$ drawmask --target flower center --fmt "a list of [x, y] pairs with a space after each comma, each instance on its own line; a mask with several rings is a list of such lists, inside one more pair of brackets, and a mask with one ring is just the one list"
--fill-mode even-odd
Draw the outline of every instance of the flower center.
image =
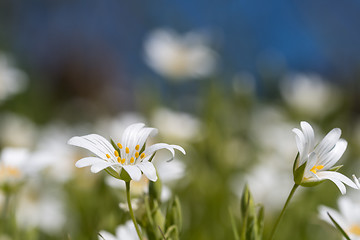
[[21, 173], [18, 168], [12, 167], [6, 167], [2, 166], [4, 167], [0, 167], [0, 177], [6, 177], [4, 178], [10, 177], [14, 177], [16, 178], [20, 177]]
[[315, 175], [317, 172], [317, 170], [320, 170], [324, 168], [324, 165], [320, 165], [316, 166], [316, 164], [310, 171], [314, 173]]
[[[145, 157], [145, 153], [139, 153], [140, 146], [138, 145], [136, 145], [134, 149], [135, 149], [135, 153], [131, 153], [129, 147], [125, 147], [125, 156], [121, 156], [121, 154], [116, 150], [115, 149], [114, 154], [118, 163], [125, 164], [125, 165], [130, 164], [134, 164], [136, 160], [140, 157], [140, 159], [146, 158]], [[123, 149], [123, 146], [119, 143], [116, 145], [120, 148], [118, 149]], [[111, 158], [110, 154], [106, 154], [106, 156], [109, 160]]]
[[358, 225], [352, 225], [349, 229], [348, 231], [353, 234], [359, 236], [360, 236], [360, 226]]

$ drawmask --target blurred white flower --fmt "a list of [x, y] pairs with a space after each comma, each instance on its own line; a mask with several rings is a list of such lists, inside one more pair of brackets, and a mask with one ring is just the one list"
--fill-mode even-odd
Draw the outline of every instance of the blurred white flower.
[[59, 124], [53, 124], [43, 129], [37, 145], [32, 155], [32, 165], [37, 169], [41, 169], [44, 174], [48, 177], [56, 181], [61, 182], [65, 182], [69, 180], [73, 175], [75, 170], [74, 163], [78, 156], [74, 149], [70, 148], [67, 144], [67, 140], [71, 137], [72, 133], [71, 129], [66, 126]]
[[24, 147], [29, 148], [34, 146], [35, 140], [37, 137], [37, 128], [33, 122], [26, 118], [13, 114], [8, 113], [6, 114], [2, 114], [0, 120], [0, 133], [1, 131], [0, 138], [1, 143], [3, 146], [16, 147]]
[[177, 145], [171, 145], [163, 143], [154, 144], [146, 148], [146, 142], [149, 136], [157, 133], [157, 129], [145, 127], [145, 124], [141, 123], [137, 123], [127, 127], [124, 132], [122, 138], [121, 143], [117, 143], [117, 151], [110, 142], [101, 136], [96, 134], [92, 134], [80, 137], [74, 137], [69, 140], [68, 144], [84, 148], [89, 150], [98, 156], [96, 157], [87, 157], [77, 161], [76, 166], [80, 168], [82, 167], [91, 166], [91, 171], [95, 173], [105, 169], [109, 174], [116, 178], [120, 178], [122, 169], [126, 171], [130, 178], [136, 181], [140, 180], [143, 173], [150, 181], [157, 181], [156, 169], [151, 161], [154, 155], [158, 150], [165, 149], [170, 151], [173, 157], [175, 156], [175, 148], [185, 154], [185, 152], [183, 148]]
[[23, 148], [4, 148], [0, 155], [0, 185], [13, 185], [22, 182], [27, 174], [28, 167], [28, 162], [30, 155], [28, 150]]
[[186, 141], [192, 140], [193, 141], [199, 139], [201, 129], [201, 125], [200, 121], [193, 116], [187, 113], [183, 112], [176, 112], [169, 109], [163, 108], [159, 108], [154, 111], [151, 121], [154, 126], [160, 130], [161, 134], [164, 138], [175, 140]]
[[346, 189], [344, 183], [353, 188], [357, 189], [356, 184], [342, 174], [332, 170], [332, 168], [338, 161], [346, 150], [347, 145], [347, 141], [343, 139], [340, 139], [341, 131], [339, 128], [335, 128], [328, 133], [318, 145], [315, 142], [314, 130], [309, 123], [302, 121], [301, 124], [301, 130], [294, 127], [293, 131], [296, 135], [296, 142], [299, 153], [299, 157], [295, 163], [295, 171], [304, 164], [306, 165], [300, 185], [306, 185], [320, 182], [327, 179], [335, 183], [341, 192], [342, 194], [346, 193]]
[[[244, 183], [247, 183], [252, 194], [256, 202], [260, 202], [266, 206], [264, 210], [268, 213], [273, 213], [281, 209], [283, 205], [283, 201], [287, 196], [289, 192], [288, 191], [292, 186], [291, 165], [289, 170], [285, 165], [281, 166], [274, 165], [273, 163], [278, 161], [275, 156], [265, 155], [262, 157], [267, 161], [263, 161], [256, 165], [245, 174], [240, 174], [234, 177], [230, 182], [230, 186], [234, 193], [240, 198], [241, 198], [243, 191]], [[298, 195], [294, 196], [297, 197]]]
[[354, 201], [348, 197], [339, 197], [338, 204], [339, 208], [339, 212], [331, 208], [324, 206], [319, 206], [319, 218], [327, 222], [335, 227], [328, 215], [328, 212], [331, 216], [349, 236], [353, 240], [360, 240], [360, 201]]
[[65, 224], [66, 220], [64, 208], [64, 205], [60, 191], [54, 191], [54, 187], [49, 193], [38, 185], [32, 184], [27, 184], [23, 190], [19, 199], [16, 209], [16, 219], [18, 226], [25, 229], [38, 228], [45, 232], [49, 234], [56, 233], [60, 232], [63, 228]]
[[[271, 106], [268, 106], [261, 108], [254, 112], [254, 115], [251, 119], [250, 127], [251, 135], [254, 139], [257, 144], [258, 150], [261, 154], [261, 156], [272, 155], [276, 154], [279, 158], [273, 158], [276, 162], [277, 166], [284, 166], [284, 161], [289, 161], [290, 165], [294, 161], [295, 155], [296, 147], [292, 144], [293, 136], [289, 130], [292, 129], [293, 123], [289, 122], [286, 115], [281, 109]], [[267, 163], [266, 157], [264, 159]], [[262, 157], [259, 159], [263, 159]]]
[[[162, 184], [161, 200], [166, 201], [170, 199], [172, 193], [168, 186], [175, 182], [179, 180], [184, 176], [185, 172], [185, 164], [179, 160], [175, 159], [171, 161], [165, 161], [158, 163], [158, 161], [154, 161], [155, 168], [157, 169], [157, 173], [163, 185]], [[144, 176], [138, 181], [130, 181], [130, 190], [133, 195], [138, 196], [148, 192], [148, 188], [149, 180]], [[107, 177], [106, 182], [109, 186], [122, 189], [125, 189], [125, 183], [116, 179], [111, 177]], [[125, 207], [126, 210], [128, 205], [120, 205]]]
[[324, 80], [317, 74], [309, 74], [300, 73], [296, 74], [291, 74], [285, 77], [280, 86], [281, 93], [284, 99], [289, 106], [298, 111], [312, 116], [321, 116], [330, 112], [337, 106], [340, 98], [339, 94], [334, 87]]
[[199, 33], [194, 32], [190, 32], [182, 36], [181, 36], [171, 30], [159, 29], [151, 33], [145, 43], [145, 59], [148, 65], [155, 71], [162, 76], [167, 77], [173, 80], [182, 80], [192, 78], [202, 78], [207, 76], [214, 72], [216, 64], [216, 53], [206, 45], [205, 37]]
[[8, 98], [13, 95], [18, 93], [24, 90], [26, 86], [27, 82], [27, 78], [24, 72], [14, 66], [14, 65], [9, 57], [2, 53], [0, 53], [0, 101], [2, 101]]
[[138, 240], [138, 236], [136, 230], [132, 221], [128, 221], [123, 225], [121, 225], [117, 227], [115, 236], [110, 233], [106, 231], [100, 231], [100, 233], [98, 234], [102, 235], [98, 237], [98, 240]]

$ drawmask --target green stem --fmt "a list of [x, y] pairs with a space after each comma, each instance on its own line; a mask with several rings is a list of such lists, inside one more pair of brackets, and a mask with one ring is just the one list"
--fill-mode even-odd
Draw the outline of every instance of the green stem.
[[130, 215], [132, 219], [134, 225], [137, 233], [140, 240], [143, 240], [140, 230], [135, 218], [132, 207], [131, 203], [130, 194], [130, 181], [127, 181], [126, 184], [126, 194], [129, 210]]
[[290, 201], [299, 185], [298, 184], [294, 184], [293, 188], [292, 188], [290, 193], [281, 212], [272, 230], [269, 240], [272, 240], [276, 231], [278, 225]]

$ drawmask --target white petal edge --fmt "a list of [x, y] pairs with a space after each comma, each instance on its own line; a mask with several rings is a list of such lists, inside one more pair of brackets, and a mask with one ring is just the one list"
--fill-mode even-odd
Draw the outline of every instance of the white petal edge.
[[148, 179], [154, 182], [157, 180], [157, 175], [156, 170], [154, 166], [151, 162], [143, 162], [136, 165], [143, 173]]
[[90, 170], [92, 171], [90, 172], [96, 173], [101, 172], [99, 171], [103, 170], [108, 167], [116, 165], [121, 166], [119, 163], [112, 163], [104, 161], [103, 162], [99, 163], [101, 162], [92, 165]]
[[137, 166], [131, 165], [124, 165], [123, 168], [129, 175], [131, 179], [133, 179], [135, 181], [139, 181], [141, 178], [141, 171]]
[[85, 167], [90, 166], [97, 163], [106, 162], [103, 159], [95, 157], [85, 157], [87, 158], [83, 158], [79, 160], [75, 163], [75, 165], [77, 168], [81, 168]]
[[324, 165], [324, 170], [326, 170], [330, 168], [336, 164], [337, 163], [344, 153], [346, 149], [348, 144], [346, 140], [342, 139], [339, 139], [335, 146], [330, 152], [323, 156], [320, 162], [320, 165]]
[[318, 177], [322, 180], [327, 179], [333, 181], [338, 187], [342, 194], [344, 194], [346, 193], [346, 189], [343, 183], [355, 189], [357, 189], [357, 188], [356, 184], [347, 177], [344, 175], [340, 173], [331, 171], [319, 171], [317, 174]]
[[305, 139], [305, 143], [304, 150], [305, 152], [309, 152], [313, 150], [314, 148], [314, 142], [315, 140], [314, 131], [310, 124], [307, 122], [303, 121], [300, 123]]
[[341, 134], [341, 129], [337, 128], [334, 128], [328, 133], [318, 145], [315, 149], [319, 156], [320, 157], [322, 156], [331, 150], [335, 145], [340, 138]]

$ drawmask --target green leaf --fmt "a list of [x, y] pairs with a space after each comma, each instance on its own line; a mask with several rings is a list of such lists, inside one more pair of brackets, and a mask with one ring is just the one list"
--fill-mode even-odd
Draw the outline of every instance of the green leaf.
[[299, 158], [299, 152], [298, 152], [295, 158], [293, 166], [293, 173], [295, 173], [296, 168]]
[[335, 166], [329, 169], [328, 171], [338, 171], [341, 167], [342, 169], [343, 165], [337, 165], [339, 166]]
[[126, 182], [130, 182], [131, 180], [131, 178], [127, 172], [122, 168], [120, 172], [120, 179], [124, 180]]
[[294, 170], [296, 171], [293, 172], [294, 178], [294, 180], [295, 184], [300, 185], [301, 185], [301, 184], [303, 180], [304, 173], [307, 163], [306, 161], [305, 163], [301, 165], [301, 166]]
[[258, 212], [257, 219], [257, 239], [262, 239], [263, 232], [264, 226], [264, 206], [262, 205], [260, 205], [260, 208]]
[[234, 217], [230, 208], [229, 207], [229, 212], [231, 224], [234, 235], [234, 239], [236, 240], [240, 240], [239, 234], [237, 229]]
[[121, 180], [120, 176], [113, 168], [109, 167], [105, 169], [106, 172], [113, 177]]
[[346, 233], [341, 227], [333, 218], [328, 211], [327, 213], [331, 220], [334, 224], [336, 227], [347, 240], [351, 240], [350, 238]]

